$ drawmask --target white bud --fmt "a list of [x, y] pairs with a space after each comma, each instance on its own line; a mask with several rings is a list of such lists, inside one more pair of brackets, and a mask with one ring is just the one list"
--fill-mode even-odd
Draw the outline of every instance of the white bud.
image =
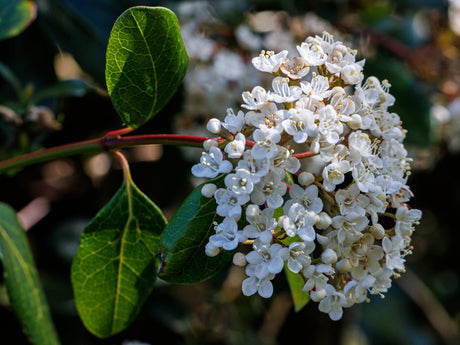
[[310, 291], [310, 296], [311, 298], [314, 302], [318, 302], [325, 298], [327, 293], [325, 289], [320, 289], [322, 290], [314, 290]]
[[369, 229], [370, 232], [375, 239], [382, 239], [385, 235], [385, 230], [381, 224], [377, 223], [377, 224], [372, 225]]
[[306, 187], [312, 184], [315, 180], [315, 178], [313, 174], [309, 172], [303, 172], [298, 176], [298, 180], [301, 186]]
[[317, 217], [315, 225], [318, 229], [323, 230], [327, 228], [332, 224], [332, 220], [330, 216], [325, 212], [320, 212], [317, 216]]
[[208, 139], [203, 142], [203, 147], [205, 151], [210, 152], [208, 151], [212, 148], [210, 147], [216, 147], [218, 146], [218, 142], [216, 140], [210, 139]]
[[336, 269], [341, 273], [351, 272], [352, 266], [349, 260], [350, 259], [344, 258], [339, 261], [338, 261], [336, 265]]
[[329, 248], [325, 249], [321, 255], [321, 258], [324, 264], [332, 264], [336, 262], [337, 262], [337, 255], [335, 251]]
[[281, 228], [285, 227], [284, 226], [283, 224], [285, 219], [289, 218], [288, 216], [284, 215], [282, 217], [281, 215], [278, 219], [278, 226]]
[[246, 210], [246, 217], [248, 221], [251, 221], [256, 219], [260, 214], [260, 210], [259, 206], [253, 204], [249, 204]]
[[246, 265], [247, 263], [245, 256], [245, 255], [239, 252], [236, 252], [233, 257], [233, 264], [237, 266], [241, 266], [242, 267]]
[[213, 118], [209, 120], [207, 124], [207, 129], [210, 133], [217, 134], [221, 132], [221, 122], [220, 120], [216, 118]]
[[213, 257], [219, 254], [220, 250], [220, 248], [215, 246], [208, 242], [205, 247], [205, 252], [207, 256]]
[[346, 124], [352, 129], [358, 129], [361, 127], [362, 123], [362, 117], [358, 114], [354, 114], [352, 115], [351, 116], [351, 120]]
[[201, 190], [201, 194], [205, 197], [209, 198], [213, 197], [216, 190], [217, 190], [217, 186], [215, 184], [209, 183], [203, 186]]

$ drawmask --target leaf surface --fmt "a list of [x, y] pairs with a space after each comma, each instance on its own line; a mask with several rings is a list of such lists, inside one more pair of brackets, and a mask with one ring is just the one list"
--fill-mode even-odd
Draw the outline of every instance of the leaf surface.
[[154, 284], [159, 263], [158, 252], [158, 244], [160, 235], [166, 224], [166, 220], [158, 207], [139, 190], [130, 179], [126, 179], [122, 186], [109, 202], [85, 228], [81, 238], [81, 245], [73, 261], [71, 275], [77, 309], [82, 320], [88, 330], [99, 337], [108, 337], [121, 331], [129, 325], [138, 314], [143, 304], [151, 292]]
[[[205, 198], [201, 193], [202, 184], [195, 189], [186, 199], [171, 219], [161, 237], [160, 242], [160, 251], [163, 257], [163, 266], [159, 274], [160, 278], [173, 283], [194, 283], [206, 280], [210, 278], [219, 272], [226, 266], [233, 256], [233, 251], [224, 251], [213, 257], [206, 256], [205, 247], [208, 242], [210, 236], [215, 232], [214, 227], [216, 222], [222, 221], [222, 217], [219, 217], [216, 212], [217, 205], [214, 198]], [[219, 186], [223, 183], [223, 176], [205, 183], [214, 183]]]
[[13, 37], [19, 34], [35, 19], [36, 13], [36, 6], [34, 2], [26, 0], [14, 0], [9, 1], [0, 1], [0, 40]]
[[30, 342], [37, 345], [56, 345], [60, 343], [52, 321], [47, 302], [42, 288], [27, 237], [25, 231], [20, 224], [14, 211], [6, 204], [0, 203], [0, 246], [5, 276], [5, 281], [9, 297], [14, 311], [21, 323], [24, 331]]
[[126, 125], [136, 129], [158, 113], [167, 103], [175, 93], [185, 75], [188, 64], [188, 56], [182, 38], [178, 21], [174, 13], [168, 9], [160, 7], [149, 7], [137, 6], [127, 10], [116, 21], [110, 35], [106, 55], [106, 83], [112, 103]]

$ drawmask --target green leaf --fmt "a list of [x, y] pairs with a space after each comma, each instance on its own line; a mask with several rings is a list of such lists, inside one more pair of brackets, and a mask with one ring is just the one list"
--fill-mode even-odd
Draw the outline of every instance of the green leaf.
[[76, 79], [71, 80], [59, 81], [47, 87], [43, 88], [39, 90], [33, 95], [29, 101], [29, 104], [35, 104], [40, 101], [45, 99], [52, 98], [56, 98], [66, 96], [72, 96], [79, 97], [84, 95], [88, 91], [93, 87], [86, 82]]
[[128, 9], [117, 20], [111, 32], [106, 53], [106, 81], [108, 90], [112, 103], [126, 125], [133, 128], [137, 128], [155, 116], [167, 103], [175, 93], [185, 75], [188, 64], [188, 58], [181, 34], [177, 17], [169, 9], [158, 7], [144, 7], [140, 6]]
[[16, 0], [12, 1], [0, 1], [0, 40], [1, 40], [15, 36], [22, 32], [36, 17], [36, 6], [34, 2], [25, 0]]
[[95, 335], [99, 337], [108, 337], [121, 331], [127, 327], [137, 315], [153, 287], [159, 265], [158, 250], [159, 237], [166, 224], [166, 220], [158, 207], [141, 192], [130, 179], [125, 179], [123, 185], [109, 202], [85, 228], [81, 238], [81, 245], [73, 261], [71, 276], [77, 310], [86, 328]]
[[[210, 257], [205, 254], [205, 247], [208, 242], [209, 237], [214, 233], [214, 222], [223, 219], [217, 216], [216, 209], [217, 205], [214, 198], [205, 198], [201, 193], [202, 184], [195, 189], [187, 198], [171, 219], [161, 237], [160, 242], [160, 251], [163, 256], [163, 266], [159, 274], [160, 278], [173, 283], [194, 283], [206, 280], [210, 278], [219, 272], [226, 266], [233, 256], [233, 251], [223, 251], [214, 257]], [[214, 183], [218, 186], [223, 183], [223, 176], [205, 183]]]
[[0, 203], [0, 246], [2, 254], [3, 267], [5, 276], [5, 281], [9, 297], [14, 311], [21, 323], [24, 331], [26, 335], [32, 344], [41, 345], [53, 345], [60, 344], [52, 320], [43, 290], [40, 282], [38, 273], [34, 263], [33, 257], [25, 231], [20, 224], [14, 211], [7, 205]]
[[294, 304], [294, 308], [297, 313], [299, 311], [309, 302], [310, 298], [309, 293], [302, 290], [305, 284], [305, 281], [301, 274], [290, 271], [286, 264], [283, 271], [285, 271], [287, 280], [293, 300]]

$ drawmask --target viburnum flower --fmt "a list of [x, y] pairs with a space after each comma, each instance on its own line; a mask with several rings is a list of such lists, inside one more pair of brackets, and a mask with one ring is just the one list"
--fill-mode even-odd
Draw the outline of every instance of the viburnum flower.
[[205, 249], [207, 255], [214, 256], [225, 250], [235, 250], [234, 264], [245, 267], [247, 278], [242, 281], [242, 293], [247, 296], [257, 293], [266, 299], [274, 294], [273, 278], [285, 268], [305, 281], [302, 293], [309, 294], [312, 301], [319, 302], [319, 309], [335, 321], [342, 317], [343, 309], [368, 300], [368, 294], [383, 294], [390, 288], [394, 277], [398, 277], [405, 268], [405, 257], [412, 252], [411, 237], [422, 216], [421, 210], [412, 209], [409, 204], [413, 195], [408, 184], [411, 160], [403, 143], [406, 132], [398, 115], [388, 110], [397, 100], [389, 93], [390, 84], [375, 77], [365, 77], [365, 60], [356, 60], [357, 53], [326, 32], [321, 36], [309, 37], [297, 46], [297, 56], [288, 56], [288, 52], [263, 52], [251, 61], [256, 69], [271, 76], [271, 87], [256, 85], [249, 91], [242, 91], [242, 110], [228, 109], [224, 121], [213, 119], [208, 128], [220, 137], [207, 140], [202, 144], [205, 150], [198, 164], [192, 166], [192, 173], [198, 177], [212, 178], [224, 176], [221, 180], [211, 181], [202, 188], [203, 197], [216, 199], [216, 214], [225, 218], [216, 224]]

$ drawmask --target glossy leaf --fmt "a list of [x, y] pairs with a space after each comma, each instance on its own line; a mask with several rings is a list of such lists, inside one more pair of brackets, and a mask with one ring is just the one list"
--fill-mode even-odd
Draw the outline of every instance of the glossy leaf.
[[305, 281], [301, 274], [291, 272], [287, 266], [285, 266], [284, 271], [285, 271], [287, 280], [293, 300], [294, 304], [294, 308], [297, 313], [299, 311], [309, 302], [310, 298], [309, 293], [302, 290], [305, 284]]
[[133, 128], [139, 127], [158, 113], [167, 103], [176, 91], [185, 75], [188, 64], [188, 58], [181, 34], [177, 17], [169, 9], [158, 7], [144, 7], [140, 6], [128, 9], [118, 18], [111, 32], [106, 53], [106, 81], [108, 90], [112, 103], [126, 125]]
[[14, 211], [7, 205], [0, 203], [0, 246], [2, 254], [2, 259], [6, 285], [10, 301], [14, 311], [21, 323], [24, 331], [26, 335], [32, 344], [41, 345], [56, 345], [60, 343], [57, 336], [42, 287], [25, 231], [20, 224]]
[[166, 220], [158, 207], [139, 190], [130, 179], [126, 179], [122, 186], [109, 202], [85, 228], [81, 238], [81, 245], [73, 261], [71, 275], [77, 309], [86, 328], [98, 337], [107, 337], [122, 331], [131, 323], [138, 313], [153, 287], [159, 265], [158, 252], [158, 244], [160, 235], [166, 224]]
[[12, 1], [0, 1], [0, 40], [1, 40], [15, 36], [22, 32], [36, 17], [36, 6], [34, 2], [26, 0], [16, 0]]
[[[201, 187], [204, 185], [200, 185], [190, 194], [173, 216], [161, 237], [160, 242], [160, 251], [163, 257], [163, 266], [159, 274], [160, 278], [173, 283], [194, 283], [206, 280], [210, 278], [219, 272], [226, 266], [233, 256], [233, 251], [224, 251], [214, 257], [210, 257], [205, 254], [205, 248], [209, 238], [214, 232], [215, 221], [219, 222], [223, 219], [216, 214], [216, 209], [217, 205], [214, 198], [207, 198], [201, 195]], [[217, 185], [223, 183], [223, 176], [205, 183], [214, 183]]]

